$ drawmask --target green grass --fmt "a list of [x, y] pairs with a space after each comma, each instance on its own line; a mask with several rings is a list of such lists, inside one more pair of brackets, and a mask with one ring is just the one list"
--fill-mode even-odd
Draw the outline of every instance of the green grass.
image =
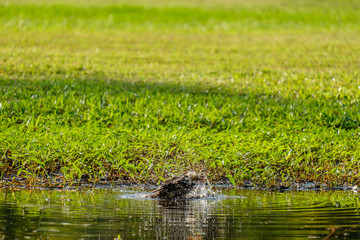
[[245, 180], [267, 186], [297, 182], [316, 181], [332, 185], [359, 184], [360, 96], [360, 65], [359, 2], [346, 0], [339, 6], [336, 1], [297, 1], [263, 0], [253, 4], [230, 1], [221, 5], [215, 0], [204, 6], [199, 2], [188, 3], [180, 1], [169, 4], [159, 1], [151, 5], [138, 1], [134, 4], [109, 1], [102, 3], [93, 0], [88, 7], [82, 0], [73, 5], [68, 1], [29, 1], [0, 1], [0, 135], [1, 175], [4, 179], [17, 174], [28, 178], [57, 176], [70, 182], [80, 178], [101, 179], [126, 179], [132, 182], [152, 182], [192, 168], [207, 172], [212, 180], [227, 178], [240, 186]]
[[352, 3], [357, 7], [353, 9], [347, 8], [343, 9], [324, 7], [312, 8], [308, 7], [296, 10], [289, 7], [285, 8], [268, 6], [253, 7], [215, 8], [175, 7], [158, 7], [125, 5], [93, 6], [85, 7], [60, 4], [52, 5], [3, 5], [0, 9], [0, 21], [5, 29], [22, 30], [26, 29], [37, 30], [67, 31], [72, 30], [100, 31], [112, 29], [134, 31], [147, 31], [208, 32], [221, 31], [234, 32], [243, 31], [243, 32], [276, 30], [281, 31], [295, 31], [299, 29], [306, 29], [315, 31], [322, 30], [359, 30], [360, 21], [359, 12], [359, 4]]

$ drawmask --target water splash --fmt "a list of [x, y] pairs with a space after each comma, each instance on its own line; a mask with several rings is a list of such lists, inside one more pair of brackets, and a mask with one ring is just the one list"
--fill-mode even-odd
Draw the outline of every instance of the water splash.
[[202, 174], [203, 176], [206, 181], [206, 183], [202, 183], [198, 185], [196, 185], [190, 193], [186, 195], [186, 198], [200, 199], [203, 198], [212, 198], [217, 197], [217, 193], [214, 191], [210, 182], [208, 179], [207, 174], [203, 173]]
[[186, 198], [197, 198], [195, 199], [204, 198], [212, 198], [217, 196], [216, 192], [213, 191], [211, 187], [205, 184], [199, 184], [201, 185], [196, 185], [191, 192], [186, 195]]

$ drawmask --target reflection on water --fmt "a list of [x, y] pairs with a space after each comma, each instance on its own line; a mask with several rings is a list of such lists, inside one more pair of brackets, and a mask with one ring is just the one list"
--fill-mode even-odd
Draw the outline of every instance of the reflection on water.
[[167, 202], [142, 197], [146, 192], [140, 189], [122, 188], [120, 189], [97, 189], [90, 191], [78, 191], [16, 190], [4, 189], [0, 190], [0, 239], [29, 238], [62, 239], [67, 238], [76, 239], [83, 238], [113, 239], [119, 236], [123, 239], [305, 239], [309, 238], [324, 239], [360, 239], [359, 197], [357, 193], [337, 191], [326, 192], [296, 191], [283, 193], [249, 190], [227, 189], [219, 189], [216, 197]]

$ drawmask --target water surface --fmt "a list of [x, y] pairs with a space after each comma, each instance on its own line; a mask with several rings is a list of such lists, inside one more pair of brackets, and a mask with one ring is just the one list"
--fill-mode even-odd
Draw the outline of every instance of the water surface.
[[149, 189], [122, 187], [123, 188], [100, 189], [73, 191], [47, 190], [20, 190], [4, 189], [0, 190], [0, 239], [28, 238], [57, 239], [112, 239], [116, 238], [127, 239], [314, 239], [360, 239], [360, 222], [359, 197], [357, 193], [342, 191], [329, 191], [325, 192], [303, 191], [274, 192], [225, 188], [218, 188], [216, 196], [172, 202], [166, 202], [142, 197]]

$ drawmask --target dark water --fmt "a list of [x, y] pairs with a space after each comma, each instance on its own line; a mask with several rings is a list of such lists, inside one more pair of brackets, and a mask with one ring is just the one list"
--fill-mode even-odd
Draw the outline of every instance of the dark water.
[[282, 193], [250, 190], [242, 190], [226, 188], [218, 189], [216, 197], [206, 197], [202, 199], [185, 200], [174, 202], [162, 202], [157, 200], [141, 198], [146, 190], [127, 188], [119, 189], [99, 189], [83, 191], [74, 191], [16, 190], [4, 189], [0, 190], [0, 239], [28, 238], [33, 239], [165, 239], [360, 239], [360, 207], [359, 195], [353, 192], [337, 191], [322, 192], [306, 191], [298, 192], [294, 191]]

